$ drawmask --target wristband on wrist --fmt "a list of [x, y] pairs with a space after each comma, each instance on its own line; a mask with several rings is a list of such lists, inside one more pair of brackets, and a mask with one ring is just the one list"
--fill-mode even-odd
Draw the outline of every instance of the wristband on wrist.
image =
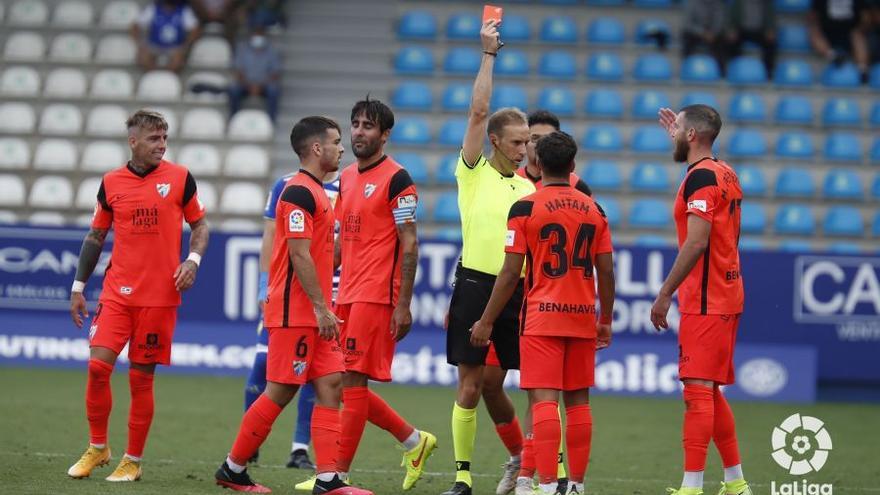
[[497, 52], [483, 51], [483, 53], [489, 55], [493, 57], [495, 57], [497, 56]]
[[610, 324], [612, 323], [612, 319], [611, 315], [600, 315], [599, 319], [599, 323], [602, 324]]
[[194, 252], [190, 252], [187, 258], [187, 260], [193, 261], [197, 266], [200, 266], [200, 264], [202, 257], [198, 253]]
[[74, 281], [71, 288], [71, 292], [76, 292], [80, 293], [84, 292], [85, 284], [85, 282], [76, 280], [74, 280]]

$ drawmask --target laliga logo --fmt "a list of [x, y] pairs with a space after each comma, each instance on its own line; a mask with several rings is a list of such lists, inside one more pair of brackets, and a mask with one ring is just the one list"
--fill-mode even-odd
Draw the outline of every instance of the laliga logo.
[[789, 471], [793, 475], [804, 475], [814, 471], [819, 471], [825, 464], [832, 446], [832, 440], [822, 421], [814, 417], [800, 415], [796, 413], [785, 419], [780, 426], [774, 428], [772, 435], [773, 458], [778, 465]]

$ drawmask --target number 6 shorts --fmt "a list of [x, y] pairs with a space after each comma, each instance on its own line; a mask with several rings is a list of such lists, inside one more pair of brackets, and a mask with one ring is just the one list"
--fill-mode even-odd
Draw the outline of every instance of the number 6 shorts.
[[334, 373], [340, 373], [344, 371], [343, 357], [337, 340], [324, 340], [319, 337], [317, 327], [268, 328], [269, 336], [266, 375], [266, 380], [278, 383], [300, 385], [310, 382], [317, 378]]

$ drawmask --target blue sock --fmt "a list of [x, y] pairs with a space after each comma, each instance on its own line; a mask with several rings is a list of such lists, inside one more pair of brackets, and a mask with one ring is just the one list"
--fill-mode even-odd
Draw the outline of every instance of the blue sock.
[[311, 382], [300, 388], [299, 392], [297, 420], [296, 427], [293, 438], [293, 442], [308, 445], [311, 438], [310, 430], [312, 414], [315, 401], [315, 392]]
[[253, 367], [249, 375], [245, 385], [244, 396], [244, 408], [246, 411], [266, 388], [266, 368], [267, 352], [256, 352], [254, 360]]

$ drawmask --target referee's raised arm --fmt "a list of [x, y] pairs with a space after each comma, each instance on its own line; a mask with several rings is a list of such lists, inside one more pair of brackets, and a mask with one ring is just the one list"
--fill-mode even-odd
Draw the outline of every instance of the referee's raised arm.
[[487, 129], [493, 80], [493, 71], [496, 55], [501, 46], [497, 22], [492, 19], [483, 24], [480, 33], [483, 53], [479, 70], [474, 85], [466, 132], [463, 140], [462, 155], [466, 165], [470, 168], [474, 167], [483, 150], [483, 145]]

